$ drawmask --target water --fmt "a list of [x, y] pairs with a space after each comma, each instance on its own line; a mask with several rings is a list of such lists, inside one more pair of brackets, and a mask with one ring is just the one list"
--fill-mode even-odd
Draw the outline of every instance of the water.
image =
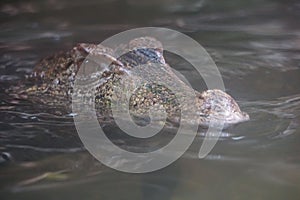
[[[299, 16], [300, 4], [296, 1], [276, 1], [258, 0], [249, 2], [212, 0], [188, 1], [174, 0], [143, 2], [136, 0], [118, 1], [114, 0], [81, 2], [76, 0], [69, 3], [65, 1], [48, 0], [43, 2], [37, 1], [9, 1], [0, 3], [0, 40], [0, 128], [0, 199], [63, 199], [67, 198], [80, 199], [232, 199], [299, 199], [300, 195], [300, 86], [300, 31]], [[14, 101], [3, 91], [10, 85], [20, 81], [25, 74], [29, 73], [38, 60], [57, 51], [71, 48], [76, 42], [100, 42], [111, 35], [127, 29], [143, 26], [161, 26], [181, 31], [195, 39], [206, 48], [217, 64], [224, 80], [227, 92], [237, 99], [243, 110], [249, 113], [251, 121], [237, 125], [223, 131], [222, 136], [213, 150], [205, 159], [198, 160], [197, 156], [204, 134], [200, 132], [193, 144], [181, 158], [171, 165], [159, 171], [147, 174], [137, 175], [118, 172], [104, 166], [93, 158], [84, 148], [76, 132], [71, 115], [63, 115], [58, 107], [34, 104], [24, 100]], [[200, 89], [197, 76], [183, 64], [177, 61], [176, 69], [187, 77], [193, 87]], [[127, 148], [139, 148], [132, 142], [128, 141]]]

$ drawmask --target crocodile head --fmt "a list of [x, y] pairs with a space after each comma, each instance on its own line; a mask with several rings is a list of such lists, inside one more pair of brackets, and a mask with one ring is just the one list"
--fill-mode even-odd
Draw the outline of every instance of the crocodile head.
[[245, 121], [247, 121], [250, 119], [248, 114], [244, 112], [241, 111], [238, 105], [234, 99], [231, 96], [224, 92], [220, 90], [216, 89], [213, 90], [209, 90], [202, 92], [199, 96], [199, 98], [201, 102], [200, 107], [201, 125], [207, 127], [212, 123], [223, 124], [225, 128], [226, 127], [230, 125]]
[[[67, 52], [62, 52], [46, 58], [41, 61], [34, 69], [32, 74], [28, 77], [28, 81], [32, 87], [25, 85], [16, 93], [30, 95], [34, 97], [46, 96], [47, 95], [54, 98], [41, 98], [42, 102], [51, 103], [58, 103], [52, 100], [56, 97], [61, 97], [70, 100], [73, 90], [75, 76], [83, 75], [92, 83], [96, 83], [99, 101], [104, 101], [105, 97], [110, 98], [112, 84], [116, 82], [123, 77], [124, 72], [129, 72], [137, 66], [152, 63], [160, 63], [163, 68], [164, 75], [159, 74], [158, 68], [145, 68], [143, 72], [149, 76], [154, 73], [155, 78], [159, 77], [163, 82], [176, 83], [183, 86], [182, 94], [193, 89], [180, 80], [165, 61], [163, 55], [163, 48], [161, 43], [155, 39], [150, 37], [143, 37], [134, 39], [124, 46], [113, 49], [99, 45], [82, 43]], [[220, 90], [208, 90], [201, 93], [196, 92], [198, 97], [195, 101], [199, 103], [199, 113], [188, 120], [198, 122], [203, 126], [208, 126], [212, 121], [226, 126], [249, 120], [249, 116], [240, 110], [239, 106], [231, 96]], [[165, 106], [172, 110], [176, 110], [178, 105], [169, 103]], [[138, 75], [134, 76], [133, 73], [128, 73], [131, 79], [140, 79]], [[165, 96], [164, 99], [172, 99], [172, 97]], [[194, 109], [193, 104], [190, 104], [190, 109]], [[122, 55], [117, 57], [116, 53]], [[154, 93], [162, 93], [159, 91]]]

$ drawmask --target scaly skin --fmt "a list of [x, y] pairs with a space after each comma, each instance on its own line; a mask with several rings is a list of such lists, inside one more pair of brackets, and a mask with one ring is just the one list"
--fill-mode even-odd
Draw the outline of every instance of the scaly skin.
[[[95, 104], [99, 113], [104, 114], [99, 110], [107, 110], [110, 106], [112, 101], [123, 97], [113, 96], [113, 90], [114, 86], [119, 85], [126, 76], [127, 84], [131, 84], [138, 80], [143, 79], [139, 74], [131, 73], [133, 68], [147, 64], [143, 71], [157, 77], [162, 77], [161, 82], [173, 83], [185, 89], [179, 95], [184, 96], [188, 93], [194, 93], [196, 97], [189, 102], [187, 107], [182, 107], [178, 102], [175, 95], [172, 91], [160, 84], [142, 84], [132, 95], [129, 102], [129, 107], [132, 114], [136, 116], [146, 116], [150, 107], [156, 105], [160, 105], [166, 110], [169, 121], [178, 121], [180, 117], [180, 111], [186, 111], [197, 108], [197, 115], [190, 115], [190, 122], [195, 123], [199, 123], [203, 126], [208, 126], [210, 121], [223, 122], [227, 125], [233, 124], [249, 120], [249, 115], [241, 111], [237, 103], [231, 96], [220, 90], [208, 90], [201, 93], [193, 90], [178, 78], [173, 72], [169, 65], [166, 64], [162, 53], [163, 49], [161, 43], [153, 38], [147, 37], [133, 39], [130, 43], [115, 50], [99, 45], [89, 44], [79, 44], [69, 51], [60, 53], [42, 60], [34, 69], [32, 74], [27, 77], [26, 82], [23, 86], [18, 88], [18, 94], [26, 95], [28, 99], [34, 99], [49, 104], [55, 104], [63, 102], [70, 101], [74, 93], [73, 88], [76, 76], [79, 75], [90, 84], [81, 91], [77, 92], [76, 96], [84, 95], [95, 90]], [[157, 63], [163, 67], [163, 75], [155, 71]], [[118, 59], [116, 53], [122, 54]], [[124, 51], [128, 52], [122, 55]]]

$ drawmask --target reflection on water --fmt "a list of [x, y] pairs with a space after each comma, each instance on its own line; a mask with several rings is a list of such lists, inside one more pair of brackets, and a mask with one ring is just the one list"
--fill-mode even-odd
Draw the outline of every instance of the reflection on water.
[[[213, 199], [299, 199], [300, 171], [300, 86], [300, 28], [298, 23], [300, 4], [296, 1], [264, 0], [246, 1], [196, 0], [190, 1], [174, 0], [156, 1], [114, 0], [81, 2], [72, 0], [72, 5], [66, 1], [47, 0], [42, 2], [38, 1], [9, 1], [0, 3], [0, 113], [0, 199], [61, 199], [66, 198], [81, 199], [86, 198], [95, 199]], [[142, 26], [161, 26], [176, 29], [189, 35], [201, 43], [209, 52], [216, 62], [223, 76], [226, 88], [230, 94], [236, 98], [243, 109], [250, 114], [251, 121], [237, 125], [223, 131], [222, 136], [213, 150], [206, 159], [198, 160], [197, 155], [205, 133], [201, 131], [188, 151], [177, 161], [168, 167], [153, 173], [138, 175], [120, 173], [104, 166], [93, 158], [83, 147], [77, 135], [71, 115], [65, 115], [59, 107], [34, 104], [25, 100], [17, 100], [4, 93], [5, 88], [23, 79], [24, 75], [30, 73], [34, 64], [41, 58], [57, 51], [68, 49], [78, 42], [100, 42], [108, 36], [127, 29]], [[190, 69], [177, 61], [175, 68], [187, 77], [193, 87], [200, 89], [199, 81]], [[128, 149], [143, 148], [129, 141], [126, 145]]]

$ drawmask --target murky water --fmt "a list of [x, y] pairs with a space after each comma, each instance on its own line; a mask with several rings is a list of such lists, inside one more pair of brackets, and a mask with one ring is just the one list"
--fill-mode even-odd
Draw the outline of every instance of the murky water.
[[[300, 4], [296, 1], [271, 1], [263, 0], [247, 1], [195, 0], [186, 2], [181, 0], [149, 1], [128, 0], [124, 1], [108, 0], [100, 2], [96, 1], [64, 1], [48, 0], [43, 2], [37, 1], [13, 1], [0, 3], [0, 113], [0, 199], [9, 199], [165, 199], [300, 199], [300, 31]], [[198, 159], [197, 155], [204, 136], [200, 132], [193, 144], [181, 158], [168, 167], [153, 173], [138, 175], [123, 173], [107, 168], [93, 158], [84, 148], [77, 134], [71, 115], [61, 115], [59, 107], [34, 104], [25, 100], [13, 101], [3, 90], [22, 79], [25, 74], [29, 73], [38, 60], [57, 51], [70, 48], [78, 42], [100, 42], [111, 35], [127, 29], [145, 26], [159, 26], [178, 30], [194, 38], [208, 50], [221, 71], [227, 91], [237, 99], [242, 109], [249, 113], [251, 121], [240, 124], [223, 131], [222, 136], [213, 150], [205, 159]], [[197, 76], [185, 65], [173, 60], [176, 69], [187, 77], [193, 87], [200, 89]], [[138, 147], [129, 141], [127, 145], [131, 148]]]

